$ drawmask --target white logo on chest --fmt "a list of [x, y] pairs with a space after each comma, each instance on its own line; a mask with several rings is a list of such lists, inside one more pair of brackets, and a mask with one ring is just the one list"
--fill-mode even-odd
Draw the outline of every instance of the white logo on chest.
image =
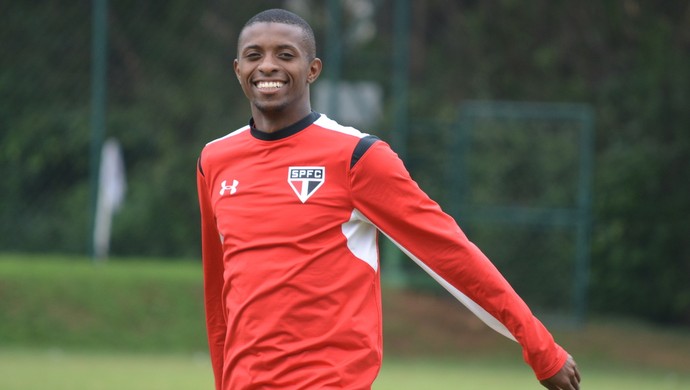
[[289, 167], [288, 174], [288, 182], [291, 187], [302, 203], [304, 203], [325, 183], [325, 167], [305, 166], [300, 166], [296, 167]]
[[221, 188], [219, 193], [222, 197], [224, 195], [226, 191], [229, 191], [229, 194], [232, 195], [236, 193], [237, 191], [237, 187], [239, 183], [237, 180], [233, 180], [232, 185], [226, 185], [227, 181], [225, 179], [221, 184]]

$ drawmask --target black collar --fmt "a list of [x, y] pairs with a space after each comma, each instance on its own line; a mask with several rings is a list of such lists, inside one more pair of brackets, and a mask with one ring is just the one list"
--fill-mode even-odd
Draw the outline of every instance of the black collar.
[[269, 141], [279, 140], [295, 134], [304, 129], [316, 121], [321, 115], [321, 114], [312, 111], [310, 114], [293, 124], [271, 133], [263, 132], [255, 127], [253, 118], [250, 119], [249, 123], [251, 134], [254, 137], [260, 140]]

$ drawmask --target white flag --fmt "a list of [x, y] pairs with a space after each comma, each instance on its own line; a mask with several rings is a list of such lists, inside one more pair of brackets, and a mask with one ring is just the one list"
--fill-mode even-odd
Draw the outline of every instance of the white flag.
[[104, 142], [101, 155], [96, 213], [94, 231], [94, 254], [97, 259], [103, 259], [107, 258], [109, 250], [111, 226], [113, 213], [119, 209], [123, 203], [126, 190], [126, 179], [125, 168], [120, 145], [115, 139], [109, 139]]

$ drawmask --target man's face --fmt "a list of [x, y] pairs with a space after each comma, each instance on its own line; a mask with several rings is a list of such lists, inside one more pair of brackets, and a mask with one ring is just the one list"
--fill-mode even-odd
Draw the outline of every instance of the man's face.
[[310, 60], [304, 41], [304, 33], [299, 26], [289, 24], [260, 22], [246, 27], [242, 32], [238, 41], [238, 57], [234, 62], [235, 72], [245, 94], [255, 109], [264, 114], [302, 112], [310, 110], [309, 93], [308, 85], [318, 77], [321, 69], [321, 63], [319, 59]]

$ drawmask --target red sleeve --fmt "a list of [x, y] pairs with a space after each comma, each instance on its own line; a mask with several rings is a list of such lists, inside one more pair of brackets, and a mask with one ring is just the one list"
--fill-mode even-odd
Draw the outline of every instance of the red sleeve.
[[452, 217], [444, 213], [439, 206], [425, 194], [411, 178], [398, 156], [383, 142], [376, 142], [350, 171], [351, 189], [356, 208], [410, 257], [450, 292], [491, 327], [510, 338], [515, 339], [522, 346], [524, 359], [531, 366], [539, 380], [554, 376], [566, 362], [567, 352], [555, 343], [551, 335], [485, 255], [466, 237]]
[[212, 366], [215, 378], [216, 389], [220, 390], [221, 386], [224, 356], [224, 347], [226, 331], [226, 318], [225, 318], [222, 292], [223, 288], [223, 251], [220, 236], [217, 230], [208, 187], [204, 176], [201, 170], [201, 160], [197, 170], [197, 186], [201, 218], [202, 261], [204, 284], [204, 299], [206, 318], [207, 334]]

